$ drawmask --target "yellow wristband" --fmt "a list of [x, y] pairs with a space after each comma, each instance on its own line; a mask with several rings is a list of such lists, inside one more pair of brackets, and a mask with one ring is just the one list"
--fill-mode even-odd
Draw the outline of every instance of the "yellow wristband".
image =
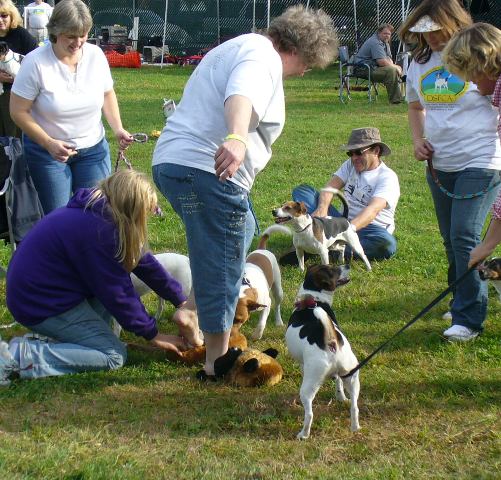
[[247, 149], [247, 140], [243, 137], [240, 135], [233, 133], [227, 135], [224, 140], [232, 140], [230, 139], [236, 140], [242, 142], [245, 146]]

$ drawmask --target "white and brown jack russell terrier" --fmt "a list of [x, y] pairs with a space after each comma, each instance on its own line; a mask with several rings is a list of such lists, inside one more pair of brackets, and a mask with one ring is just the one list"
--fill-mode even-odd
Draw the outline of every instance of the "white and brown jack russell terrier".
[[327, 377], [336, 379], [336, 399], [343, 402], [347, 400], [343, 388], [348, 390], [351, 402], [351, 428], [353, 432], [359, 430], [359, 418], [358, 399], [360, 388], [358, 371], [348, 378], [340, 378], [359, 364], [348, 341], [337, 325], [336, 318], [331, 306], [335, 289], [349, 281], [347, 274], [349, 269], [345, 266], [323, 265], [312, 265], [307, 271], [304, 282], [299, 290], [295, 309], [291, 315], [285, 337], [288, 350], [291, 356], [300, 363], [303, 375], [300, 396], [304, 409], [304, 422], [302, 430], [296, 435], [299, 440], [309, 438], [313, 417], [312, 403], [319, 389]]
[[273, 301], [275, 316], [275, 324], [279, 326], [283, 325], [280, 308], [283, 297], [283, 292], [281, 282], [281, 273], [275, 254], [265, 249], [269, 235], [275, 229], [280, 229], [281, 227], [275, 226], [270, 228], [262, 235], [257, 249], [250, 253], [247, 257], [245, 265], [243, 278], [236, 310], [234, 323], [243, 324], [250, 318], [250, 314], [254, 311], [260, 311], [258, 323], [251, 337], [255, 340], [262, 338]]
[[[172, 252], [167, 252], [154, 255], [165, 270], [181, 284], [183, 293], [187, 298], [190, 294], [192, 285], [192, 280], [189, 259], [187, 256]], [[131, 273], [131, 281], [136, 292], [140, 297], [152, 291], [151, 288], [138, 278], [135, 274]], [[159, 320], [163, 312], [165, 300], [158, 296], [158, 301], [157, 308], [154, 318]], [[115, 319], [113, 320], [112, 328], [116, 336], [119, 338], [122, 328]]]
[[289, 201], [284, 203], [280, 208], [275, 209], [271, 212], [275, 218], [275, 222], [279, 224], [290, 223], [292, 227], [293, 244], [295, 248], [300, 269], [304, 271], [304, 252], [320, 255], [322, 264], [329, 265], [329, 250], [340, 250], [343, 256], [345, 244], [349, 245], [352, 249], [365, 263], [367, 270], [371, 271], [371, 265], [364, 251], [354, 227], [347, 219], [348, 207], [345, 197], [339, 190], [332, 188], [325, 188], [324, 191], [328, 191], [338, 196], [343, 203], [344, 207], [343, 217], [313, 217], [309, 215], [304, 202]]
[[481, 280], [489, 280], [496, 290], [499, 296], [501, 302], [501, 257], [497, 257], [485, 262], [478, 267], [479, 273]]

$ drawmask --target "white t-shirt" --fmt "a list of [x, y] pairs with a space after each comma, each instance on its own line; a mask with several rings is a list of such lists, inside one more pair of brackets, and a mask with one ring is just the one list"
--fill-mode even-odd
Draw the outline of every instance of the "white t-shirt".
[[419, 64], [413, 61], [408, 69], [406, 84], [408, 102], [419, 101], [426, 111], [425, 124], [425, 135], [434, 148], [433, 165], [435, 169], [445, 171], [459, 171], [469, 168], [478, 168], [501, 169], [501, 148], [496, 129], [498, 113], [487, 97], [480, 95], [475, 84], [463, 80], [455, 75], [450, 73], [443, 67], [440, 52], [433, 52], [429, 61], [424, 64]]
[[75, 73], [70, 72], [68, 66], [59, 61], [53, 51], [51, 43], [31, 51], [23, 60], [20, 70], [13, 83], [12, 92], [21, 97], [33, 101], [31, 112], [34, 119], [52, 138], [69, 142], [77, 149], [86, 148], [96, 145], [104, 136], [104, 129], [101, 119], [101, 112], [104, 101], [104, 93], [113, 89], [113, 82], [107, 60], [101, 49], [95, 45], [84, 43], [82, 57]]
[[35, 2], [28, 4], [26, 9], [27, 21], [27, 29], [38, 29], [45, 28], [49, 20], [52, 13], [53, 9], [50, 5], [44, 2], [38, 4]]
[[347, 159], [334, 174], [344, 182], [344, 192], [349, 208], [348, 218], [351, 220], [367, 207], [373, 197], [383, 198], [387, 202], [387, 206], [379, 212], [377, 216], [371, 223], [387, 229], [389, 233], [393, 233], [395, 229], [395, 220], [394, 222], [395, 211], [400, 195], [400, 190], [398, 178], [395, 172], [382, 162], [376, 169], [364, 171], [358, 174], [351, 161]]
[[249, 126], [248, 145], [244, 161], [231, 180], [243, 188], [250, 190], [257, 173], [263, 169], [271, 157], [271, 146], [281, 133], [285, 120], [285, 109], [282, 76], [282, 63], [279, 55], [268, 38], [258, 34], [246, 34], [227, 41], [210, 51], [196, 68], [187, 83], [179, 106], [168, 120], [156, 145], [153, 157], [153, 164], [172, 163], [196, 168], [214, 173], [214, 154], [229, 132], [225, 123], [224, 104], [227, 98], [233, 95], [241, 95], [249, 98], [258, 119], [257, 124]]

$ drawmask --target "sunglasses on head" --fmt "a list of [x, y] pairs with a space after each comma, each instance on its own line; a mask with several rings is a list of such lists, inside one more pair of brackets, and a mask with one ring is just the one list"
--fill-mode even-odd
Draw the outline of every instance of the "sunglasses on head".
[[351, 150], [346, 152], [347, 156], [351, 158], [351, 157], [355, 155], [360, 156], [364, 153], [372, 148], [372, 146], [370, 146], [363, 149], [359, 149]]

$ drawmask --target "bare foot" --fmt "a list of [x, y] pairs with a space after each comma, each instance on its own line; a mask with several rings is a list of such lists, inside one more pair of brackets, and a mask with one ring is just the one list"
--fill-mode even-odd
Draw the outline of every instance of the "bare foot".
[[177, 309], [172, 318], [174, 322], [178, 325], [179, 333], [182, 337], [184, 337], [189, 344], [194, 347], [203, 345], [203, 340], [201, 337], [198, 322], [198, 318], [196, 310], [194, 310], [184, 307], [182, 307]]

